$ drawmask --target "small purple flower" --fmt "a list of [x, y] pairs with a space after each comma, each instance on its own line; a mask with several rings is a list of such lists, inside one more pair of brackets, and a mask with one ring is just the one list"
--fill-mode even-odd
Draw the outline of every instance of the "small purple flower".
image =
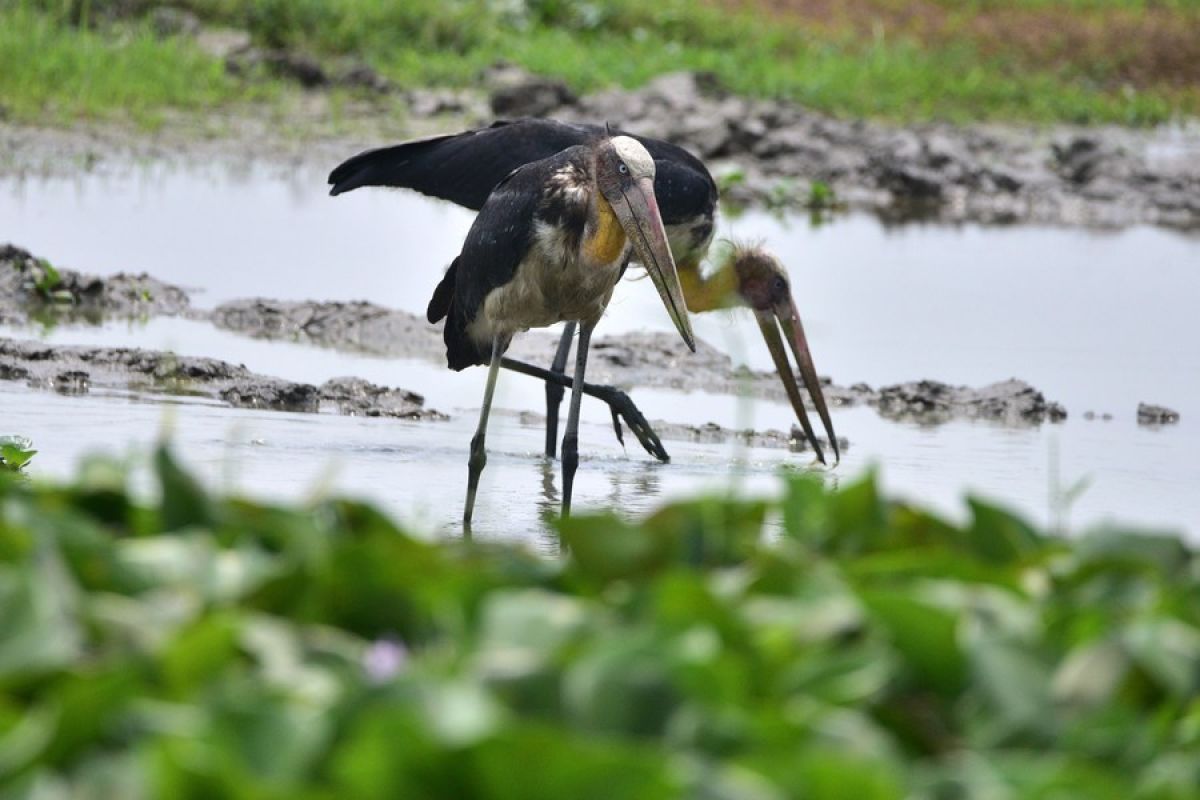
[[377, 684], [383, 683], [391, 679], [403, 669], [408, 659], [409, 652], [406, 646], [398, 639], [386, 637], [374, 641], [363, 655], [363, 667], [369, 682]]

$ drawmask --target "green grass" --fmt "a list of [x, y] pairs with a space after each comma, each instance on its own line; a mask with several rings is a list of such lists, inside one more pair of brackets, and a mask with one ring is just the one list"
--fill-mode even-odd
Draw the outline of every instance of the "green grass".
[[187, 43], [175, 40], [159, 41], [141, 25], [103, 33], [73, 28], [56, 22], [52, 16], [34, 11], [0, 6], [0, 102], [11, 117], [27, 121], [65, 123], [81, 118], [126, 118], [149, 127], [159, 123], [165, 110], [200, 111], [247, 96], [247, 90], [225, 75], [222, 65], [202, 54]]
[[563, 555], [543, 558], [518, 545], [418, 538], [368, 506], [343, 499], [285, 508], [209, 494], [163, 450], [156, 455], [157, 497], [150, 503], [131, 495], [127, 469], [105, 459], [87, 462], [74, 482], [58, 484], [0, 476], [0, 796], [17, 798], [392, 798], [476, 800], [696, 800], [932, 800], [954, 797], [1186, 800], [1200, 795], [1200, 554], [1173, 536], [1109, 530], [1063, 541], [1000, 509], [973, 499], [970, 522], [959, 525], [881, 497], [871, 476], [831, 491], [807, 476], [789, 479], [779, 502], [712, 497], [670, 505], [637, 524], [601, 512], [558, 523]]
[[[1110, 87], [1076, 70], [1024, 69], [1003, 56], [983, 56], [966, 42], [921, 46], [906, 38], [875, 37], [865, 42], [848, 35], [679, 0], [570, 3], [549, 0], [503, 3], [474, 0], [180, 0], [209, 23], [250, 29], [260, 44], [299, 49], [331, 60], [349, 56], [367, 61], [402, 86], [474, 84], [481, 69], [503, 57], [539, 72], [561, 77], [581, 92], [611, 86], [637, 87], [659, 73], [682, 69], [713, 70], [732, 89], [745, 95], [791, 99], [835, 114], [904, 120], [1012, 119], [1033, 121], [1152, 123], [1200, 110], [1200, 95], [1192, 89]], [[63, 9], [82, 0], [0, 0], [0, 100], [17, 119], [65, 121], [78, 117], [132, 117], [153, 124], [165, 109], [204, 111], [260, 98], [282, 88], [264, 79], [241, 84], [225, 75], [221, 65], [183, 42], [155, 40], [144, 23], [118, 23], [91, 33], [68, 26]], [[1079, 8], [1138, 7], [1132, 0], [1092, 0]], [[88, 7], [95, 18], [105, 3], [95, 0]]]

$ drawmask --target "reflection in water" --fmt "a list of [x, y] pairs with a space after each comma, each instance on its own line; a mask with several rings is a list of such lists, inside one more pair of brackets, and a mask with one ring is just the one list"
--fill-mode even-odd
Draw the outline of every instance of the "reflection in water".
[[[1076, 527], [1114, 518], [1200, 530], [1200, 369], [1200, 320], [1193, 307], [1200, 290], [1200, 239], [1147, 227], [1110, 234], [1054, 228], [914, 225], [890, 228], [864, 215], [840, 218], [815, 230], [804, 221], [751, 213], [723, 223], [717, 235], [761, 240], [786, 263], [818, 369], [844, 383], [884, 384], [926, 378], [978, 386], [1015, 376], [1028, 381], [1071, 412], [1065, 424], [1017, 430], [963, 421], [932, 427], [882, 421], [871, 409], [833, 410], [837, 430], [852, 442], [842, 467], [825, 478], [836, 483], [877, 464], [887, 489], [961, 516], [966, 490], [999, 499], [1042, 521]], [[291, 299], [362, 299], [422, 314], [433, 285], [470, 226], [470, 213], [407, 193], [362, 191], [332, 201], [325, 194], [324, 169], [313, 165], [281, 174], [253, 168], [237, 177], [219, 168], [171, 171], [153, 165], [108, 178], [84, 174], [68, 179], [0, 181], [0, 237], [83, 272], [143, 271], [195, 290], [198, 306], [254, 295]], [[415, 525], [459, 536], [468, 413], [445, 426], [266, 414], [185, 403], [175, 418], [187, 459], [209, 474], [233, 452], [241, 486], [256, 492], [297, 495], [329, 469], [333, 488], [370, 495]], [[254, 371], [315, 383], [347, 373], [423, 392], [430, 406], [453, 413], [482, 390], [482, 371], [449, 375], [436, 364], [379, 359], [241, 338], [198, 322], [159, 319], [142, 326], [116, 322], [92, 329], [64, 325], [43, 333], [52, 342], [157, 347], [244, 363]], [[774, 470], [806, 468], [807, 456], [668, 441], [673, 463], [661, 467], [615, 445], [603, 406], [584, 403], [589, 448], [599, 448], [580, 468], [584, 505], [640, 513], [663, 498], [741, 482], [746, 491], [778, 491]], [[29, 434], [39, 449], [36, 470], [65, 474], [83, 450], [125, 450], [129, 441], [149, 444], [161, 407], [99, 397], [59, 398], [0, 381], [0, 431]], [[544, 520], [558, 513], [558, 464], [540, 457], [541, 430], [500, 416], [503, 442], [483, 479], [477, 537], [525, 535], [540, 545], [557, 541]], [[633, 396], [649, 419], [788, 429], [792, 412], [782, 404], [638, 388]], [[693, 321], [697, 335], [757, 369], [771, 364], [749, 314], [702, 314]], [[671, 329], [645, 281], [619, 285], [601, 330]], [[535, 381], [508, 380], [500, 384], [497, 409], [542, 411], [543, 394]], [[1138, 401], [1166, 404], [1183, 414], [1180, 424], [1152, 431], [1134, 423]], [[1070, 504], [1061, 501], [1081, 478], [1091, 482]], [[1084, 420], [1084, 411], [1113, 414], [1112, 422]]]
[[559, 463], [544, 456], [540, 459], [541, 483], [541, 493], [537, 502], [540, 527], [537, 539], [538, 549], [550, 555], [558, 555], [561, 550], [561, 544], [553, 529], [553, 523], [560, 511], [561, 499], [556, 483], [559, 472]]

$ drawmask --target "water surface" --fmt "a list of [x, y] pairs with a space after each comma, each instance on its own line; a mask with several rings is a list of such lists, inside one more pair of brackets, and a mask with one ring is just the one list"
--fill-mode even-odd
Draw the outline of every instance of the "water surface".
[[[856, 214], [815, 229], [804, 220], [751, 214], [721, 221], [720, 235], [765, 243], [787, 263], [818, 367], [840, 383], [882, 384], [924, 378], [976, 385], [1019, 376], [1066, 406], [1071, 417], [1063, 424], [1017, 429], [966, 421], [932, 427], [883, 421], [869, 409], [837, 409], [834, 424], [853, 443], [835, 477], [845, 481], [876, 465], [888, 489], [961, 516], [964, 491], [1000, 500], [1043, 522], [1064, 516], [1055, 488], [1086, 478], [1090, 486], [1064, 517], [1075, 527], [1115, 520], [1200, 532], [1200, 464], [1200, 322], [1193, 307], [1200, 294], [1200, 238], [1145, 227], [1116, 232], [1048, 228], [915, 225], [892, 227]], [[367, 189], [334, 199], [326, 197], [322, 170], [211, 165], [182, 168], [151, 164], [100, 175], [0, 181], [0, 241], [12, 241], [62, 265], [92, 272], [143, 271], [193, 289], [199, 306], [255, 295], [286, 299], [362, 299], [421, 313], [443, 266], [454, 256], [472, 219], [469, 212], [406, 193]], [[419, 391], [455, 420], [441, 425], [241, 411], [195, 402], [170, 408], [123, 396], [60, 399], [0, 381], [0, 428], [32, 436], [41, 450], [35, 464], [46, 474], [66, 471], [82, 451], [150, 442], [168, 415], [187, 458], [214, 480], [232, 470], [237, 487], [274, 496], [305, 496], [320, 481], [378, 499], [404, 517], [441, 528], [451, 525], [460, 508], [465, 456], [485, 371], [453, 374], [430, 362], [380, 359], [242, 338], [197, 322], [162, 319], [143, 325], [114, 322], [98, 328], [65, 327], [43, 334], [53, 341], [162, 347], [244, 363], [256, 371], [309, 382], [350, 374]], [[634, 444], [626, 455], [612, 440], [603, 406], [587, 403], [583, 443], [596, 457], [581, 467], [580, 506], [616, 504], [634, 510], [653, 507], [657, 499], [721, 486], [738, 454], [732, 447], [667, 442], [675, 463], [663, 468], [648, 462]], [[511, 416], [498, 416], [488, 443], [494, 448], [481, 497], [481, 517], [504, 517], [509, 534], [539, 536], [538, 508], [548, 507], [539, 431]], [[648, 416], [683, 422], [785, 428], [791, 411], [778, 403], [637, 389], [634, 397]], [[696, 334], [759, 369], [771, 362], [748, 316], [723, 312], [695, 318]], [[648, 281], [630, 281], [619, 288], [600, 332], [672, 328]], [[511, 410], [541, 410], [541, 386], [519, 376], [503, 377], [496, 406]], [[769, 475], [781, 465], [805, 466], [804, 456], [752, 450], [746, 480], [762, 492], [776, 487]], [[1141, 400], [1165, 404], [1183, 413], [1180, 425], [1155, 430], [1135, 425], [1135, 406]], [[1085, 411], [1112, 414], [1111, 422], [1084, 420]]]

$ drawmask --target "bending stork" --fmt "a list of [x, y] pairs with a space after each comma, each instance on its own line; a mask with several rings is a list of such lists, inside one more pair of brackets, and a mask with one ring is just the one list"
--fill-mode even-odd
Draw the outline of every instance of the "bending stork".
[[[796, 360], [800, 375], [821, 419], [836, 461], [840, 459], [839, 447], [784, 267], [775, 257], [760, 248], [734, 248], [724, 253], [707, 276], [700, 271], [713, 238], [717, 196], [716, 182], [701, 161], [679, 146], [656, 139], [626, 134], [640, 142], [655, 160], [656, 170], [654, 188], [688, 308], [693, 314], [745, 305], [753, 311], [793, 409], [819, 460], [825, 462], [824, 453], [811, 426], [780, 333], [780, 327]], [[604, 127], [540, 119], [523, 119], [465, 132], [411, 141], [358, 154], [337, 167], [329, 176], [333, 196], [367, 185], [408, 188], [476, 210], [484, 204], [494, 185], [519, 166], [604, 136]], [[554, 457], [558, 409], [565, 386], [573, 385], [564, 374], [575, 326], [568, 322], [550, 371], [505, 358], [504, 367], [546, 379], [547, 407], [546, 455]], [[618, 416], [625, 418], [645, 448], [664, 462], [667, 454], [645, 420], [624, 394], [609, 387], [584, 386], [584, 392], [598, 396], [610, 405], [617, 434], [620, 439]]]
[[426, 314], [432, 323], [445, 318], [444, 334], [449, 368], [458, 370], [481, 363], [490, 367], [477, 430], [471, 442], [464, 524], [470, 526], [479, 478], [486, 462], [485, 434], [501, 359], [515, 333], [564, 321], [579, 324], [580, 331], [567, 429], [562, 442], [563, 514], [569, 514], [578, 456], [578, 422], [590, 336], [633, 252], [647, 269], [673, 321], [687, 345], [694, 351], [694, 339], [654, 192], [655, 162], [641, 144], [627, 136], [602, 136], [516, 168], [491, 190], [464, 241], [463, 248], [434, 292]]

